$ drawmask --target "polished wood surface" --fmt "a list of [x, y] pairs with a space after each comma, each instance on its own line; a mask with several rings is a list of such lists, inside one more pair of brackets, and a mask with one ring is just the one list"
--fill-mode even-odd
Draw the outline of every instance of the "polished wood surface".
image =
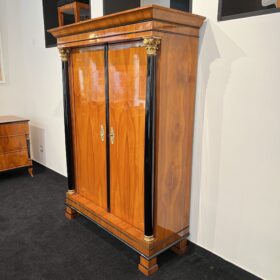
[[199, 29], [194, 28], [187, 26], [181, 25], [179, 26], [175, 24], [152, 20], [151, 21], [147, 21], [128, 25], [110, 28], [105, 30], [98, 30], [94, 31], [84, 32], [80, 34], [66, 36], [64, 37], [58, 38], [58, 44], [62, 47], [70, 47], [74, 45], [84, 46], [94, 44], [100, 44], [104, 42], [121, 41], [136, 38], [152, 35], [146, 32], [151, 32], [152, 30], [160, 32], [171, 33], [196, 37], [200, 36], [199, 35]]
[[[29, 142], [29, 129], [28, 120], [26, 119], [14, 116], [0, 116], [0, 172], [6, 171], [19, 168], [26, 167], [31, 168], [32, 162], [30, 158], [30, 154], [28, 142]], [[33, 177], [32, 169], [29, 169], [29, 174]]]
[[277, 8], [280, 8], [280, 0], [277, 0], [276, 5]]
[[140, 265], [139, 263], [138, 268], [144, 275], [149, 276], [150, 276], [155, 273], [158, 269], [157, 259], [155, 256], [153, 259], [149, 260], [145, 259], [144, 257], [140, 256]]
[[152, 31], [143, 31], [145, 32], [140, 32], [133, 34], [130, 33], [126, 34], [120, 34], [115, 36], [96, 39], [78, 41], [78, 42], [63, 43], [59, 43], [61, 47], [65, 48], [80, 47], [91, 46], [92, 44], [96, 45], [100, 45], [108, 43], [125, 42], [132, 42], [138, 40], [143, 39], [143, 37], [151, 36], [153, 33]]
[[143, 236], [143, 232], [135, 227], [107, 211], [103, 208], [99, 207], [88, 199], [84, 197], [79, 194], [75, 193], [75, 194], [67, 196], [66, 200], [66, 204], [71, 208], [77, 210], [85, 216], [116, 236], [117, 237], [137, 250], [148, 256], [149, 256], [150, 252], [150, 244], [144, 241]]
[[162, 41], [160, 57], [158, 64], [159, 69], [157, 79], [158, 90], [157, 115], [157, 133], [156, 172], [156, 199], [155, 204], [156, 218], [156, 238], [160, 240], [165, 240], [170, 235], [178, 233], [189, 226], [190, 191], [193, 136], [194, 112], [197, 60], [198, 39], [191, 37], [178, 36], [171, 34], [161, 34]]
[[[205, 18], [178, 11], [156, 6], [148, 6], [88, 21], [50, 31], [58, 40], [58, 48], [68, 48], [71, 54], [70, 59], [71, 101], [74, 142], [76, 174], [76, 193], [67, 196], [66, 205], [90, 219], [145, 256], [140, 262], [139, 269], [147, 275], [158, 268], [154, 258], [164, 250], [171, 248], [178, 253], [183, 253], [186, 249], [186, 239], [189, 233], [189, 218], [194, 109], [199, 29]], [[161, 42], [157, 53], [156, 64], [156, 115], [154, 193], [153, 207], [154, 241], [144, 241], [144, 166], [146, 90], [147, 66], [147, 52], [142, 45], [144, 36], [159, 37]], [[92, 94], [94, 84], [99, 84], [99, 92], [103, 99], [104, 107], [107, 101], [104, 99], [106, 87], [109, 95], [109, 127], [114, 130], [105, 131], [109, 138], [111, 133], [114, 137], [109, 151], [95, 142], [93, 129], [86, 124], [93, 115], [95, 120], [105, 119], [105, 111], [100, 115], [96, 114], [99, 107], [88, 109], [90, 101], [82, 102], [84, 97]], [[94, 62], [103, 61], [104, 55], [81, 55], [88, 50], [88, 45], [97, 48], [108, 48], [108, 65], [100, 65], [104, 75], [108, 72], [108, 89], [104, 82], [96, 81], [91, 66]], [[92, 187], [106, 189], [106, 154], [109, 161], [110, 192], [107, 200], [104, 192], [102, 201], [110, 204], [110, 208], [100, 206], [100, 201], [92, 198]], [[102, 167], [101, 173], [95, 174], [103, 183], [92, 181], [91, 185], [86, 185], [89, 179], [98, 167], [93, 164], [97, 157]], [[89, 147], [85, 141], [89, 134], [88, 140], [94, 148]], [[83, 90], [83, 98], [80, 95]]]
[[67, 26], [60, 28], [49, 30], [57, 39], [58, 45], [61, 47], [86, 46], [94, 44], [101, 44], [107, 42], [130, 40], [137, 39], [147, 36], [154, 35], [150, 32], [154, 31], [178, 34], [197, 37], [199, 36], [199, 28], [202, 24], [205, 18], [181, 11], [169, 9], [155, 5], [151, 5], [136, 9], [115, 14], [100, 18], [94, 19], [77, 24]]
[[13, 152], [25, 149], [27, 150], [27, 146], [26, 135], [18, 135], [16, 136], [11, 136], [3, 137], [5, 136], [0, 137], [0, 154]]
[[146, 256], [151, 257], [156, 254], [160, 251], [164, 249], [172, 246], [172, 244], [177, 244], [179, 239], [182, 239], [182, 236], [187, 236], [188, 231], [183, 231], [179, 234], [175, 235], [170, 235], [170, 237], [161, 242], [153, 241], [155, 242], [145, 242], [143, 236], [143, 232], [135, 227], [102, 208], [97, 206], [95, 203], [77, 193], [71, 195], [67, 195], [66, 204], [71, 208], [77, 210], [85, 216], [113, 234], [121, 240], [128, 244], [132, 247]]
[[147, 63], [146, 52], [143, 46], [139, 46], [139, 43], [130, 44], [117, 44], [109, 47], [109, 86], [110, 128], [114, 130], [115, 138], [110, 148], [111, 182], [110, 186], [111, 192], [111, 213], [129, 223], [142, 231], [144, 230], [144, 139], [145, 125], [146, 73]]
[[95, 47], [74, 50], [71, 54], [72, 88], [73, 101], [76, 106], [72, 106], [72, 112], [75, 122], [73, 135], [75, 144], [75, 168], [76, 186], [78, 193], [88, 198], [100, 207], [107, 208], [106, 170], [106, 136], [102, 141], [101, 137], [102, 129], [105, 136], [106, 134], [105, 90], [104, 55], [104, 48]]
[[171, 248], [171, 249], [174, 253], [178, 255], [182, 255], [186, 253], [188, 248], [188, 243], [186, 239], [182, 240], [172, 247]]
[[12, 123], [5, 123], [0, 125], [0, 137], [13, 136], [28, 135], [29, 133], [29, 129], [28, 122], [14, 122], [16, 123], [10, 122]]
[[5, 171], [18, 168], [24, 167], [32, 165], [32, 163], [28, 156], [28, 151], [26, 150], [19, 150], [21, 151], [12, 152], [5, 154], [0, 154], [0, 171]]
[[72, 35], [96, 30], [133, 24], [133, 23], [142, 22], [150, 20], [155, 20], [163, 22], [172, 23], [198, 28], [202, 25], [205, 18], [200, 16], [177, 10], [171, 9], [156, 5], [148, 5], [143, 7], [129, 10], [85, 21], [49, 30], [50, 33], [57, 38], [59, 38], [68, 35]]
[[66, 206], [65, 211], [65, 216], [68, 220], [72, 220], [76, 218], [78, 216], [78, 212], [74, 210], [68, 206]]

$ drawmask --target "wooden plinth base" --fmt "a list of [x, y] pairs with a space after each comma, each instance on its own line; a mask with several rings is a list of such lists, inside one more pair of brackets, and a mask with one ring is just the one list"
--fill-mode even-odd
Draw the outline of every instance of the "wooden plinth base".
[[172, 251], [178, 255], [182, 255], [182, 254], [186, 253], [186, 252], [188, 248], [187, 240], [185, 239], [183, 240], [182, 240], [176, 244], [176, 245], [171, 248]]
[[77, 212], [71, 208], [67, 206], [66, 205], [65, 214], [66, 218], [70, 220], [73, 220], [78, 214], [78, 212]]
[[140, 256], [140, 265], [139, 263], [138, 268], [144, 275], [149, 276], [156, 272], [158, 269], [157, 259], [156, 257], [150, 260], [146, 260], [144, 257]]

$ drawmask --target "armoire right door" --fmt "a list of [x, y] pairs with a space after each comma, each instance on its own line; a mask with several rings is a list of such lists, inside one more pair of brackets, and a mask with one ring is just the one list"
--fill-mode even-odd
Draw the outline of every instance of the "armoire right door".
[[144, 155], [145, 133], [145, 116], [146, 86], [147, 54], [141, 42], [110, 44], [108, 52], [109, 100], [110, 152], [110, 212], [121, 219], [144, 232]]

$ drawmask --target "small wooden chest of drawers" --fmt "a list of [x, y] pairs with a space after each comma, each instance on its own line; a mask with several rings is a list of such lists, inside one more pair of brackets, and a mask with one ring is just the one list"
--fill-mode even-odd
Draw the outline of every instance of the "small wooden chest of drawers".
[[32, 161], [30, 157], [30, 151], [29, 128], [29, 120], [21, 118], [14, 116], [0, 116], [0, 172], [26, 167], [30, 175], [33, 176]]

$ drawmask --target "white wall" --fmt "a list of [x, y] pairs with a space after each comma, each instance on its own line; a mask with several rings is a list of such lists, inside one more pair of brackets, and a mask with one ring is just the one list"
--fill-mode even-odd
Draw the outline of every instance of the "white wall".
[[[195, 129], [191, 216], [191, 240], [196, 243], [247, 270], [265, 279], [276, 280], [280, 279], [280, 228], [278, 216], [280, 212], [280, 145], [280, 109], [279, 81], [280, 73], [280, 41], [279, 30], [280, 14], [275, 14], [217, 23], [218, 0], [207, 1], [195, 0], [193, 4], [193, 12], [209, 18], [201, 31]], [[12, 113], [32, 118], [34, 157], [59, 173], [66, 174], [63, 120], [62, 91], [60, 61], [56, 48], [44, 49], [44, 41], [42, 7], [41, 1], [33, 0], [17, 1], [0, 0], [0, 29], [4, 43], [5, 64], [8, 83], [0, 86], [0, 114]], [[92, 17], [102, 16], [102, 0], [93, 0]], [[40, 151], [40, 142], [45, 146], [45, 156]]]
[[91, 17], [94, 18], [103, 16], [103, 0], [102, 1], [100, 0], [91, 0]]
[[25, 117], [30, 118], [31, 124], [32, 158], [37, 161], [66, 176], [66, 166], [64, 136], [63, 105], [62, 92], [61, 62], [56, 48], [46, 49], [44, 44], [44, 35], [42, 5], [42, 1], [31, 0], [19, 1], [0, 0], [0, 18], [2, 39], [4, 47], [5, 67], [7, 79], [7, 84], [0, 84], [0, 114], [14, 114]]
[[191, 240], [228, 260], [265, 279], [280, 279], [280, 225], [279, 221], [280, 205], [280, 112], [279, 108], [280, 100], [279, 88], [280, 66], [280, 38], [279, 33], [280, 13], [223, 22], [217, 22], [218, 0], [207, 1], [197, 0], [193, 2], [193, 12], [206, 16], [208, 19], [201, 32], [197, 94], [197, 103], [194, 154], [191, 231]]
[[20, 27], [15, 24], [9, 24], [12, 22], [12, 18], [16, 17], [20, 20], [19, 8], [13, 0], [8, 6], [5, 1], [1, 0], [0, 5], [0, 33], [2, 44], [4, 67], [6, 82], [5, 84], [0, 83], [0, 114], [18, 114], [16, 113], [24, 114], [26, 110], [26, 105], [24, 101], [24, 94], [23, 89], [25, 82], [24, 76], [25, 70], [24, 72], [23, 58], [20, 50], [21, 42], [22, 42], [21, 35], [19, 31]]

